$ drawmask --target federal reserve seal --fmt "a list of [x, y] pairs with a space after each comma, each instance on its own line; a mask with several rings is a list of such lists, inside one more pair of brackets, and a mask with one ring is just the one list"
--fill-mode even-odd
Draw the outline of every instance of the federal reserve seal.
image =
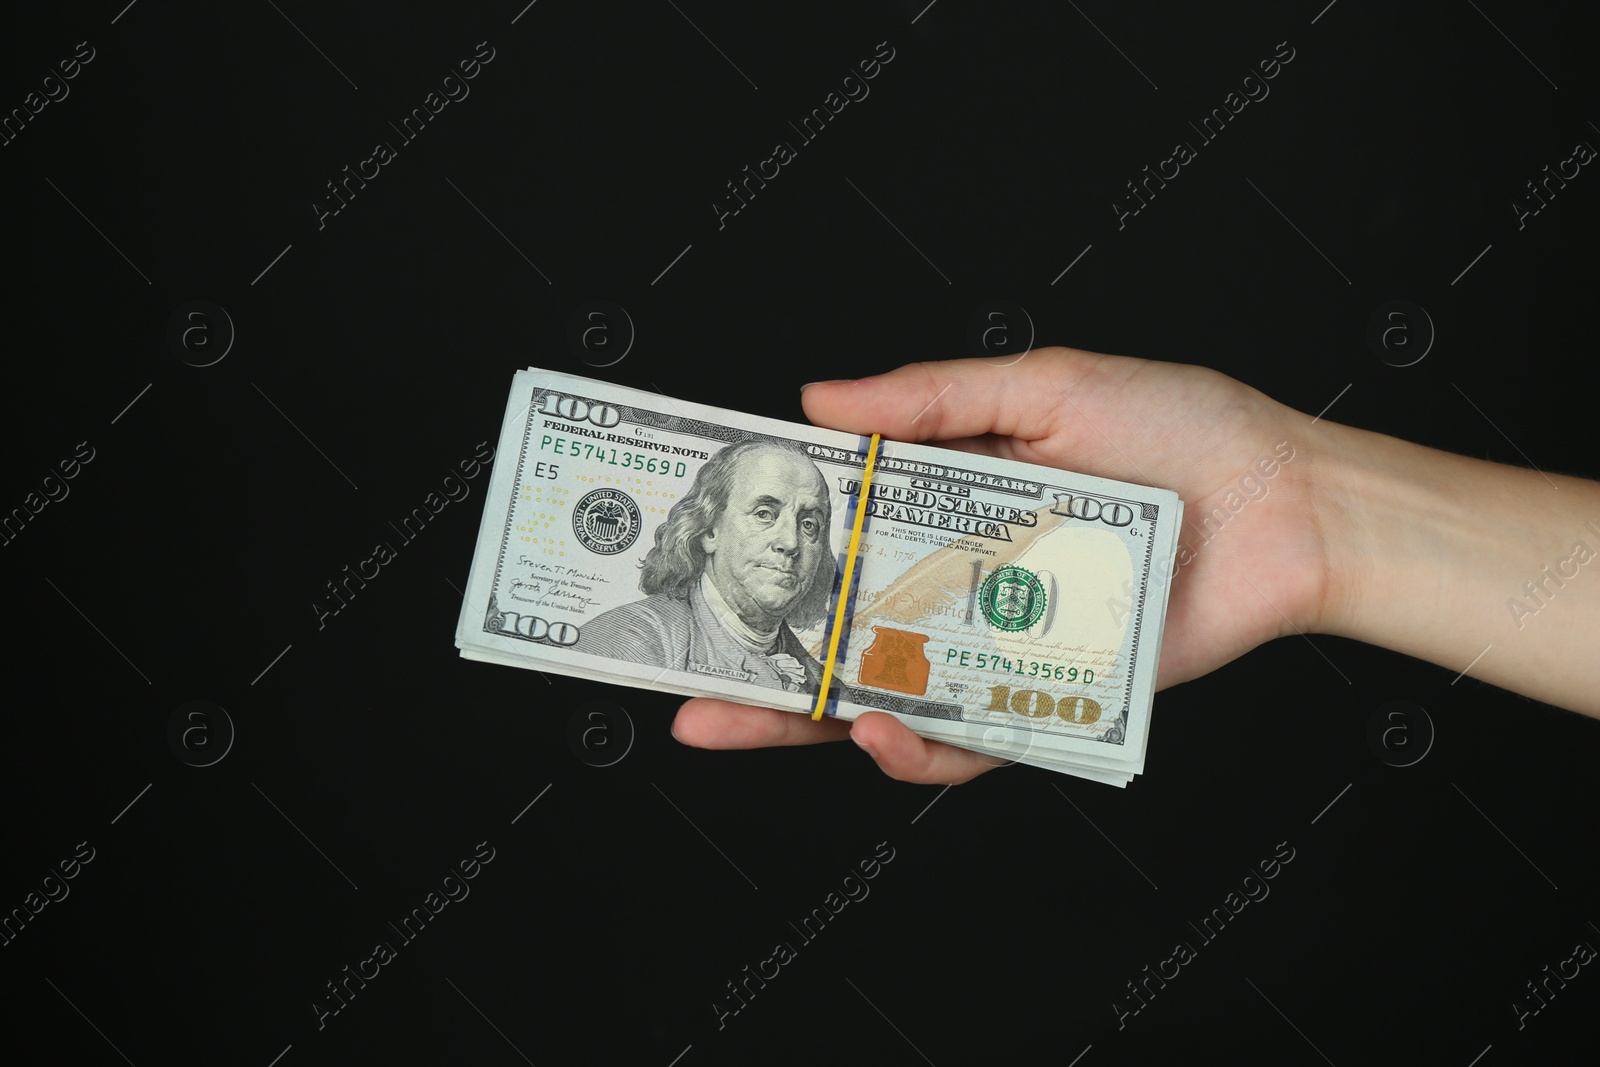
[[994, 628], [1006, 631], [1021, 631], [1033, 626], [1044, 615], [1047, 599], [1043, 584], [1030, 570], [1013, 565], [1005, 565], [991, 573], [981, 586], [978, 601], [984, 616]]
[[579, 542], [583, 547], [596, 554], [609, 555], [620, 553], [634, 544], [641, 530], [642, 520], [640, 509], [633, 499], [620, 490], [605, 488], [591, 491], [579, 500], [572, 514], [573, 528]]

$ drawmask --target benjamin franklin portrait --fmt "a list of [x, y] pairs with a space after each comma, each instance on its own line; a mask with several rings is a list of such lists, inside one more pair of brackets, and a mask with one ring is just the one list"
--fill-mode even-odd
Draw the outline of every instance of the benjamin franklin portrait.
[[754, 440], [723, 447], [700, 469], [689, 492], [673, 505], [641, 567], [640, 588], [647, 598], [609, 610], [582, 625], [577, 651], [626, 661], [731, 679], [793, 692], [817, 693], [822, 669], [793, 632], [817, 623], [827, 611], [836, 565], [829, 537], [831, 508], [826, 482], [815, 464], [803, 453], [775, 442]]

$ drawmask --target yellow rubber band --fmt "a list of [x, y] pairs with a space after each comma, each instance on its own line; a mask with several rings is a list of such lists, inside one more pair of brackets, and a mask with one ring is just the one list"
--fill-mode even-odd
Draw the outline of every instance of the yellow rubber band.
[[846, 559], [827, 657], [825, 662], [816, 706], [811, 716], [813, 720], [821, 720], [828, 700], [828, 693], [837, 658], [863, 526], [869, 500], [869, 493], [881, 436], [876, 433], [872, 435], [860, 484], [853, 526], [848, 546]]

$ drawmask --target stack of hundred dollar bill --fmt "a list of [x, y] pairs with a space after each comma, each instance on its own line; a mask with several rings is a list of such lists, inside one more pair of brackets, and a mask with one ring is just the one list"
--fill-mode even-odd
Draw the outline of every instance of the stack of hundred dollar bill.
[[[1142, 771], [1182, 501], [1172, 492], [922, 444], [880, 441], [864, 502], [861, 491], [871, 438], [727, 410], [553, 371], [529, 368], [514, 377], [455, 640], [465, 657], [625, 685], [721, 699], [849, 720], [871, 710], [892, 714], [920, 735], [984, 754], [1121, 786]], [[857, 509], [865, 507], [850, 590], [840, 593]], [[847, 597], [831, 671], [826, 671], [840, 596]]]

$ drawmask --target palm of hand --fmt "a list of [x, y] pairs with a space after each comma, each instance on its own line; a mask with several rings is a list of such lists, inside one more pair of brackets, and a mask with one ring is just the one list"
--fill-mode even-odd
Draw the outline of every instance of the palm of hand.
[[[1155, 563], [1173, 580], [1158, 678], [1158, 689], [1205, 674], [1270, 639], [1311, 627], [1320, 607], [1325, 582], [1324, 543], [1313, 503], [1310, 450], [1299, 425], [1304, 417], [1231, 378], [1205, 368], [1059, 350], [1041, 350], [1009, 366], [927, 363], [927, 396], [937, 395], [957, 367], [976, 409], [931, 409], [915, 420], [907, 436], [964, 449], [1175, 490], [1186, 505], [1176, 558]], [[897, 408], [919, 399], [925, 388], [911, 385]], [[948, 436], [985, 426], [988, 430], [971, 436]]]

